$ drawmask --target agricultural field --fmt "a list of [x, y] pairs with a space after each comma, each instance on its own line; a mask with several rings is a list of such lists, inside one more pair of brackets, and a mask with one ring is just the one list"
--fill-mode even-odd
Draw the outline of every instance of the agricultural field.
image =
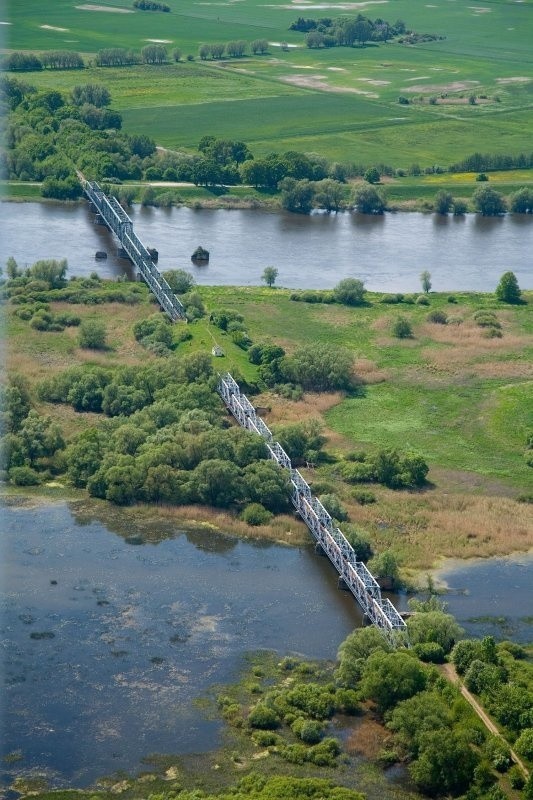
[[[320, 153], [330, 159], [367, 164], [382, 162], [404, 169], [415, 161], [424, 166], [447, 165], [475, 151], [514, 154], [531, 149], [530, 131], [533, 120], [533, 55], [530, 45], [533, 28], [533, 2], [494, 2], [484, 5], [447, 0], [433, 4], [413, 4], [403, 0], [313, 6], [278, 1], [267, 4], [254, 0], [216, 3], [170, 0], [171, 13], [141, 12], [124, 2], [92, 4], [61, 0], [48, 7], [39, 0], [29, 0], [21, 6], [11, 2], [3, 32], [6, 48], [31, 50], [70, 49], [80, 51], [89, 65], [100, 48], [121, 46], [139, 50], [149, 42], [165, 44], [170, 54], [179, 47], [183, 61], [177, 64], [112, 69], [91, 67], [85, 71], [31, 73], [32, 84], [66, 90], [81, 82], [103, 82], [112, 92], [114, 107], [122, 112], [125, 130], [152, 135], [160, 146], [193, 149], [205, 134], [244, 140], [258, 157], [272, 151], [295, 150]], [[355, 15], [359, 12], [394, 23], [400, 17], [412, 31], [441, 35], [444, 39], [410, 46], [393, 42], [363, 47], [306, 48], [303, 34], [288, 28], [298, 15]], [[199, 45], [240, 39], [249, 43], [261, 37], [269, 42], [266, 55], [199, 61]], [[408, 106], [397, 103], [400, 94], [410, 101]], [[477, 97], [475, 105], [468, 102], [471, 94]]]

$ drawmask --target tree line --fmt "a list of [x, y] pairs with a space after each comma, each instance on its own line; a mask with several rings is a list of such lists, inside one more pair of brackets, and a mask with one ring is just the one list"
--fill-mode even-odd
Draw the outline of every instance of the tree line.
[[413, 44], [422, 41], [431, 41], [446, 38], [435, 34], [419, 34], [406, 29], [405, 23], [400, 19], [392, 24], [381, 18], [373, 20], [359, 13], [355, 18], [343, 16], [335, 19], [325, 17], [317, 19], [300, 17], [289, 26], [290, 30], [306, 33], [306, 46], [311, 49], [326, 48], [341, 46], [352, 47], [356, 45], [363, 46], [368, 42], [386, 42], [394, 38], [401, 43]]

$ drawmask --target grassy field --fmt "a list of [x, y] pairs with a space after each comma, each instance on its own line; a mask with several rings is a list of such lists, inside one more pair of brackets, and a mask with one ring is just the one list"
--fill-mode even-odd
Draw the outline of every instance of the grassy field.
[[[284, 400], [268, 392], [254, 402], [268, 409], [264, 417], [270, 426], [316, 417], [323, 423], [331, 462], [311, 471], [303, 469], [307, 478], [339, 494], [352, 519], [379, 548], [392, 547], [404, 563], [427, 570], [441, 557], [488, 556], [526, 550], [533, 546], [533, 506], [515, 501], [518, 495], [531, 492], [532, 474], [524, 459], [526, 432], [533, 427], [533, 292], [525, 293], [529, 303], [515, 307], [496, 303], [492, 295], [458, 294], [453, 305], [442, 295], [430, 294], [430, 306], [381, 304], [378, 295], [369, 294], [369, 305], [359, 308], [291, 302], [288, 290], [263, 288], [199, 287], [208, 311], [223, 307], [240, 311], [253, 342], [269, 340], [279, 343], [289, 352], [302, 343], [321, 342], [347, 347], [354, 355], [354, 372], [361, 380], [361, 388], [353, 397], [337, 394], [307, 395], [299, 402]], [[126, 364], [144, 363], [151, 356], [135, 341], [131, 330], [135, 321], [155, 312], [147, 293], [141, 305], [75, 306], [79, 315], [106, 319], [110, 349], [100, 354], [78, 349], [75, 329], [54, 333], [37, 332], [8, 309], [6, 333], [11, 346], [7, 365], [26, 374], [33, 383], [77, 363]], [[424, 456], [430, 466], [428, 490], [395, 492], [375, 485], [367, 486], [376, 496], [376, 504], [361, 506], [355, 501], [354, 490], [340, 479], [337, 464], [350, 449], [371, 451], [388, 446], [414, 450]], [[178, 354], [210, 350], [215, 342], [221, 345], [226, 356], [215, 360], [217, 370], [228, 370], [254, 381], [258, 370], [224, 332], [210, 324], [207, 316], [189, 326], [192, 339], [179, 345]], [[69, 437], [96, 420], [94, 415], [77, 413], [67, 407], [41, 403], [39, 409], [57, 419]], [[479, 308], [494, 309], [503, 330], [502, 338], [487, 339], [472, 317]], [[414, 338], [400, 341], [391, 335], [391, 324], [399, 313], [411, 320]], [[452, 318], [446, 326], [427, 322], [428, 310], [443, 309]], [[187, 510], [191, 519], [199, 519], [197, 510]]]
[[[37, 85], [67, 89], [81, 82], [105, 82], [113, 94], [114, 106], [123, 113], [126, 130], [152, 135], [161, 145], [173, 148], [192, 148], [205, 133], [246, 140], [256, 155], [289, 149], [318, 152], [332, 159], [368, 164], [382, 162], [405, 168], [416, 160], [423, 165], [448, 164], [476, 150], [514, 154], [532, 148], [529, 134], [533, 121], [533, 55], [529, 44], [533, 30], [533, 3], [492, 2], [487, 6], [470, 6], [463, 2], [415, 6], [405, 0], [385, 1], [379, 8], [363, 3], [352, 10], [394, 21], [401, 17], [411, 29], [443, 35], [444, 40], [410, 47], [396, 43], [358, 48], [306, 49], [303, 34], [287, 30], [302, 9], [279, 0], [267, 5], [255, 0], [215, 4], [170, 0], [171, 14], [134, 11], [127, 2], [86, 4], [68, 0], [57, 0], [51, 8], [39, 0], [31, 0], [9, 9], [9, 26], [4, 26], [7, 47], [33, 50], [74, 49], [84, 53], [88, 63], [100, 48], [121, 45], [139, 50], [148, 42], [157, 40], [196, 58], [200, 43], [262, 38], [270, 42], [268, 55], [211, 62], [188, 62], [158, 67], [135, 67], [118, 70], [89, 68], [86, 72], [32, 73], [29, 80]], [[324, 4], [319, 13], [337, 17], [341, 12], [333, 5]], [[473, 106], [466, 101], [471, 93], [484, 97]], [[397, 104], [401, 94], [412, 101], [407, 107]], [[279, 46], [282, 40], [292, 46], [286, 51]], [[429, 105], [429, 97], [437, 97], [437, 105]]]

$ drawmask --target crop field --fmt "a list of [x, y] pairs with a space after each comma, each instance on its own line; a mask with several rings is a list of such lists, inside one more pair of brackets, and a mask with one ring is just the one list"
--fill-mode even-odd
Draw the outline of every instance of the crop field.
[[[11, 1], [2, 31], [7, 48], [28, 50], [71, 49], [83, 53], [87, 64], [101, 48], [121, 46], [138, 50], [151, 41], [196, 59], [175, 64], [111, 69], [90, 67], [87, 71], [30, 73], [26, 78], [34, 85], [67, 89], [81, 82], [102, 82], [111, 90], [114, 107], [123, 113], [125, 129], [132, 132], [151, 134], [159, 144], [173, 148], [193, 148], [205, 133], [247, 141], [256, 155], [291, 149], [317, 152], [329, 158], [366, 164], [384, 162], [403, 169], [415, 161], [423, 165], [448, 164], [474, 151], [512, 153], [530, 150], [533, 119], [533, 1], [474, 4], [452, 0], [416, 5], [405, 0], [338, 4], [325, 2], [316, 7], [292, 2], [251, 0], [210, 3], [203, 0], [169, 0], [171, 13], [141, 12], [124, 2], [85, 3], [81, 0], [58, 0], [52, 5], [39, 0], [26, 0], [23, 5]], [[414, 31], [445, 36], [443, 40], [410, 46], [394, 42], [364, 47], [311, 50], [304, 45], [304, 34], [288, 29], [297, 16], [354, 16], [359, 12], [393, 22], [400, 18]], [[268, 54], [211, 62], [197, 59], [200, 44], [242, 39], [249, 42], [260, 37], [270, 42]], [[409, 99], [409, 105], [398, 104], [400, 94]], [[472, 93], [478, 98], [474, 106], [467, 101]]]

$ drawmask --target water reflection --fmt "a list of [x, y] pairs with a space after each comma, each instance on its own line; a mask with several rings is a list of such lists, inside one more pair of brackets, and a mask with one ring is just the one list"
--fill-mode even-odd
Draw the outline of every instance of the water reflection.
[[[272, 264], [279, 269], [279, 285], [295, 288], [330, 288], [344, 277], [361, 277], [370, 289], [394, 292], [420, 291], [419, 275], [422, 270], [430, 269], [435, 291], [493, 291], [503, 271], [513, 269], [522, 288], [533, 288], [530, 254], [533, 250], [533, 220], [530, 215], [507, 215], [501, 219], [476, 216], [456, 217], [414, 213], [390, 213], [380, 216], [349, 213], [300, 215], [246, 210], [172, 208], [158, 209], [135, 206], [129, 211], [137, 233], [147, 246], [154, 246], [159, 252], [161, 270], [179, 267], [191, 270], [200, 284], [259, 285], [264, 267]], [[1, 203], [0, 210], [3, 225], [10, 233], [9, 241], [0, 242], [0, 262], [12, 254], [23, 267], [40, 258], [68, 258], [71, 274], [89, 275], [95, 269], [104, 276], [132, 275], [131, 266], [117, 255], [117, 243], [104, 227], [95, 225], [87, 204]], [[210, 251], [210, 264], [198, 266], [191, 263], [191, 255], [199, 244]], [[94, 256], [97, 249], [108, 252], [107, 262], [95, 262]]]

